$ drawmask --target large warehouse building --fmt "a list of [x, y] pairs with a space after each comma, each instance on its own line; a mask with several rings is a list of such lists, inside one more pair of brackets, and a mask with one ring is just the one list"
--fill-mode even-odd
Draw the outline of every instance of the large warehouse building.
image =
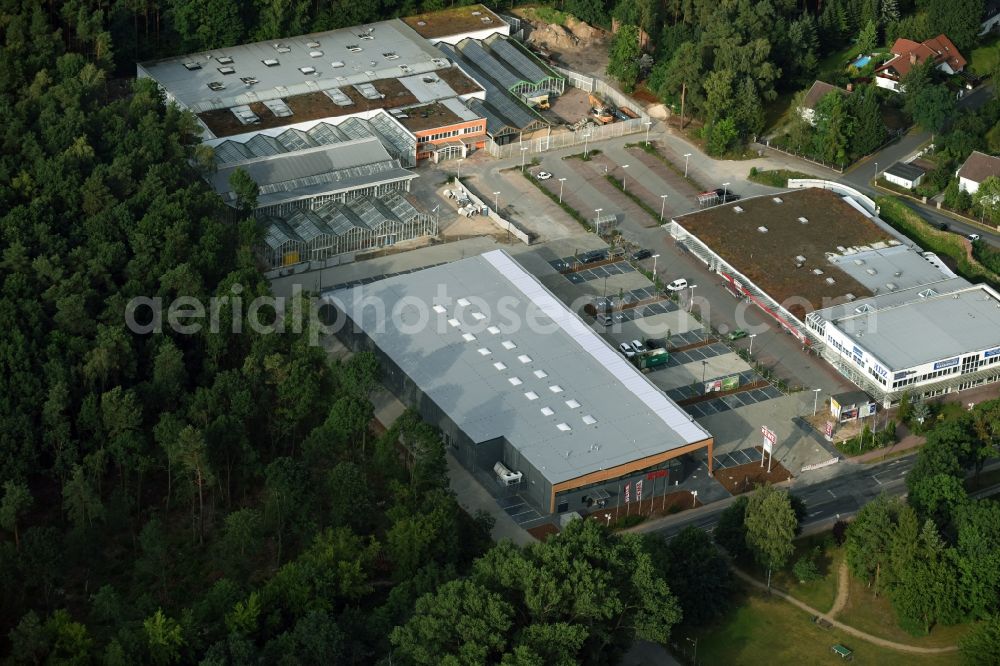
[[724, 279], [735, 295], [752, 301], [805, 344], [814, 347], [847, 378], [888, 406], [898, 401], [906, 391], [917, 399], [1000, 381], [1000, 295], [986, 285], [973, 285], [957, 276], [933, 254], [919, 251], [878, 218], [872, 203], [851, 195], [810, 188], [744, 200], [679, 217], [670, 222], [670, 233]]
[[579, 509], [583, 496], [617, 495], [651, 473], [680, 470], [680, 457], [706, 449], [711, 473], [713, 437], [505, 252], [498, 251], [336, 292], [331, 297], [345, 317], [339, 335], [353, 350], [374, 350], [386, 372], [387, 385], [404, 402], [417, 409], [425, 420], [439, 427], [457, 459], [480, 478], [490, 474], [492, 483], [517, 486], [518, 493], [545, 515]]

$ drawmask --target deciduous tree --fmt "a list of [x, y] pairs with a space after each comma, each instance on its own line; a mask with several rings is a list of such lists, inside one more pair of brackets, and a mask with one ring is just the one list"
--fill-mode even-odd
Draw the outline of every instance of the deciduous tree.
[[773, 569], [783, 567], [794, 550], [793, 541], [797, 524], [795, 514], [786, 491], [779, 490], [771, 485], [762, 485], [750, 497], [747, 504], [745, 524], [746, 530], [746, 542], [758, 563], [768, 569], [768, 585], [770, 585], [770, 574]]

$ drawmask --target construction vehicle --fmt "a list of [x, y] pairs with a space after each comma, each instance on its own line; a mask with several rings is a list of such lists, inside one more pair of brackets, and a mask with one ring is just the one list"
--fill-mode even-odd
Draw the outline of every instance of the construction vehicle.
[[591, 115], [602, 124], [607, 124], [613, 122], [615, 118], [614, 113], [614, 105], [607, 103], [598, 93], [589, 93], [589, 102], [591, 105]]

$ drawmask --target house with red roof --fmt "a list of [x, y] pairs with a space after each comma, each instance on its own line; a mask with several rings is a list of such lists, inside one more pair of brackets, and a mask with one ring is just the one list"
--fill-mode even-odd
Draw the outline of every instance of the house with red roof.
[[919, 43], [903, 38], [897, 39], [891, 48], [892, 58], [875, 70], [875, 82], [879, 87], [902, 93], [901, 81], [913, 68], [930, 60], [935, 63], [936, 68], [950, 75], [963, 71], [967, 62], [951, 41], [942, 33], [938, 36]]

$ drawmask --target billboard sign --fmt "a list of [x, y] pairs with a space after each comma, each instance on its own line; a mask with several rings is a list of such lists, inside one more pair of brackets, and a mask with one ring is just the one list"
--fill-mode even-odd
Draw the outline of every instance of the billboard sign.
[[862, 417], [867, 416], [871, 416], [875, 414], [877, 409], [877, 406], [875, 402], [871, 402], [866, 405], [863, 409], [864, 410], [861, 414]]
[[825, 428], [825, 434], [827, 438], [832, 438], [833, 431], [834, 427], [834, 421], [827, 421]]
[[830, 414], [836, 418], [840, 418], [842, 409], [842, 407], [838, 401], [833, 397], [831, 395], [830, 402]]
[[858, 416], [858, 409], [856, 408], [846, 410], [842, 410], [840, 414], [840, 419], [843, 423], [843, 421], [848, 421], [856, 419]]
[[636, 501], [641, 501], [642, 497], [642, 488], [643, 482], [641, 479], [636, 482], [636, 490], [635, 494], [636, 496]]
[[625, 502], [627, 505], [630, 501], [630, 494], [631, 482], [627, 482], [624, 488], [624, 494]]
[[717, 392], [722, 390], [722, 380], [714, 380], [705, 383], [704, 388], [704, 393]]
[[721, 380], [721, 390], [726, 391], [736, 390], [739, 386], [739, 375], [732, 375]]
[[933, 369], [937, 370], [950, 367], [955, 366], [959, 364], [959, 357], [955, 357], [947, 360], [940, 361], [934, 364]]
[[983, 352], [983, 358], [988, 358], [1000, 355], [1000, 347]]
[[654, 480], [654, 479], [668, 476], [669, 473], [667, 469], [660, 469], [662, 470], [657, 470], [647, 473], [646, 478], [650, 480]]

